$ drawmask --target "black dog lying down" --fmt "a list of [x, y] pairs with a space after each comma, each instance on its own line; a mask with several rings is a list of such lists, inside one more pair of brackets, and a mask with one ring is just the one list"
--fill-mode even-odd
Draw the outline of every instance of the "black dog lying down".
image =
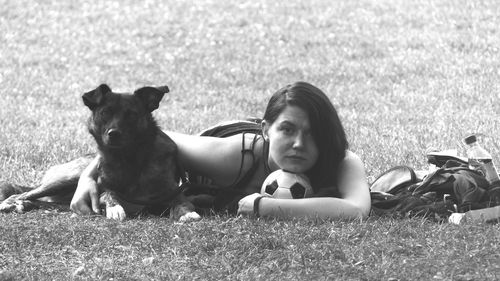
[[132, 95], [113, 93], [107, 85], [103, 84], [94, 90], [86, 93], [82, 97], [85, 105], [93, 112], [88, 122], [88, 128], [97, 143], [98, 154], [95, 158], [91, 156], [79, 158], [71, 162], [50, 168], [43, 178], [40, 186], [33, 189], [6, 183], [0, 184], [0, 200], [6, 199], [0, 203], [0, 212], [23, 211], [31, 207], [38, 207], [55, 202], [62, 203], [68, 206], [82, 172], [92, 161], [97, 161], [97, 185], [101, 193], [100, 200], [108, 218], [122, 219], [144, 209], [155, 214], [162, 214], [169, 210], [172, 218], [182, 221], [191, 221], [200, 219], [193, 206], [184, 196], [179, 188], [180, 172], [177, 162], [177, 146], [167, 135], [160, 130], [152, 116], [151, 112], [158, 108], [163, 95], [169, 91], [168, 87], [144, 87], [136, 90]]

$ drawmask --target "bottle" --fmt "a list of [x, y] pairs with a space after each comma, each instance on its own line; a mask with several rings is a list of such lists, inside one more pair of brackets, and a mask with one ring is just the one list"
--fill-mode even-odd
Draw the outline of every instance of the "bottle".
[[498, 222], [500, 219], [500, 206], [494, 206], [496, 207], [491, 207], [473, 210], [468, 211], [464, 213], [452, 213], [449, 218], [447, 222], [455, 224], [474, 223], [493, 222]]
[[473, 170], [477, 170], [481, 171], [489, 183], [490, 185], [490, 189], [495, 187], [500, 186], [500, 178], [493, 162], [491, 154], [482, 147], [477, 141], [477, 137], [474, 135], [470, 135], [463, 140], [469, 146], [467, 149], [467, 153], [469, 168]]

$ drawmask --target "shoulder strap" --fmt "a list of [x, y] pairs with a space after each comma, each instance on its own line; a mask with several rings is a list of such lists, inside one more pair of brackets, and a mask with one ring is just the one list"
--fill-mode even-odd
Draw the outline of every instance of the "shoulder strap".
[[[257, 134], [255, 134], [253, 139], [247, 147], [246, 140], [246, 132], [242, 134], [242, 143], [240, 167], [237, 178], [228, 188], [236, 188], [247, 183], [248, 181], [253, 175], [257, 167], [257, 160], [254, 154], [254, 147], [257, 140]], [[245, 157], [246, 155], [250, 156], [252, 160], [251, 168], [242, 176], [243, 168], [245, 161]]]
[[[237, 203], [246, 193], [240, 188], [246, 185], [254, 175], [256, 170], [258, 166], [258, 162], [253, 150], [257, 139], [257, 135], [255, 135], [252, 141], [248, 147], [245, 142], [246, 138], [245, 133], [243, 133], [242, 138], [242, 147], [241, 154], [242, 154], [239, 172], [237, 177], [235, 181], [230, 185], [223, 188], [219, 188], [219, 192], [214, 201], [214, 208], [217, 210], [221, 210], [226, 209], [230, 212], [237, 212]], [[246, 155], [250, 156], [252, 160], [251, 166], [243, 175], [243, 168], [245, 161]]]

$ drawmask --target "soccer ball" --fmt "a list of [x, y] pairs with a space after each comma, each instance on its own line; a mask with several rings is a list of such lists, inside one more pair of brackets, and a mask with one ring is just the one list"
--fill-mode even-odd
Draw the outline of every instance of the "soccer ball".
[[269, 196], [273, 198], [286, 199], [294, 199], [310, 197], [313, 193], [312, 187], [308, 177], [303, 174], [297, 174], [289, 172], [282, 170], [278, 170], [271, 173], [265, 180], [262, 185], [261, 190], [261, 194]]

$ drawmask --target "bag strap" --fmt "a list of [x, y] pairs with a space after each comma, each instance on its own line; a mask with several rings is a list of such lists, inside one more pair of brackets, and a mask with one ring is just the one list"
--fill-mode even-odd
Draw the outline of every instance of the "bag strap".
[[393, 194], [397, 193], [400, 189], [405, 187], [411, 184], [418, 182], [417, 176], [415, 172], [411, 167], [404, 165], [398, 165], [400, 166], [395, 166], [386, 171], [381, 174], [371, 183], [370, 188], [371, 192], [381, 192]]

